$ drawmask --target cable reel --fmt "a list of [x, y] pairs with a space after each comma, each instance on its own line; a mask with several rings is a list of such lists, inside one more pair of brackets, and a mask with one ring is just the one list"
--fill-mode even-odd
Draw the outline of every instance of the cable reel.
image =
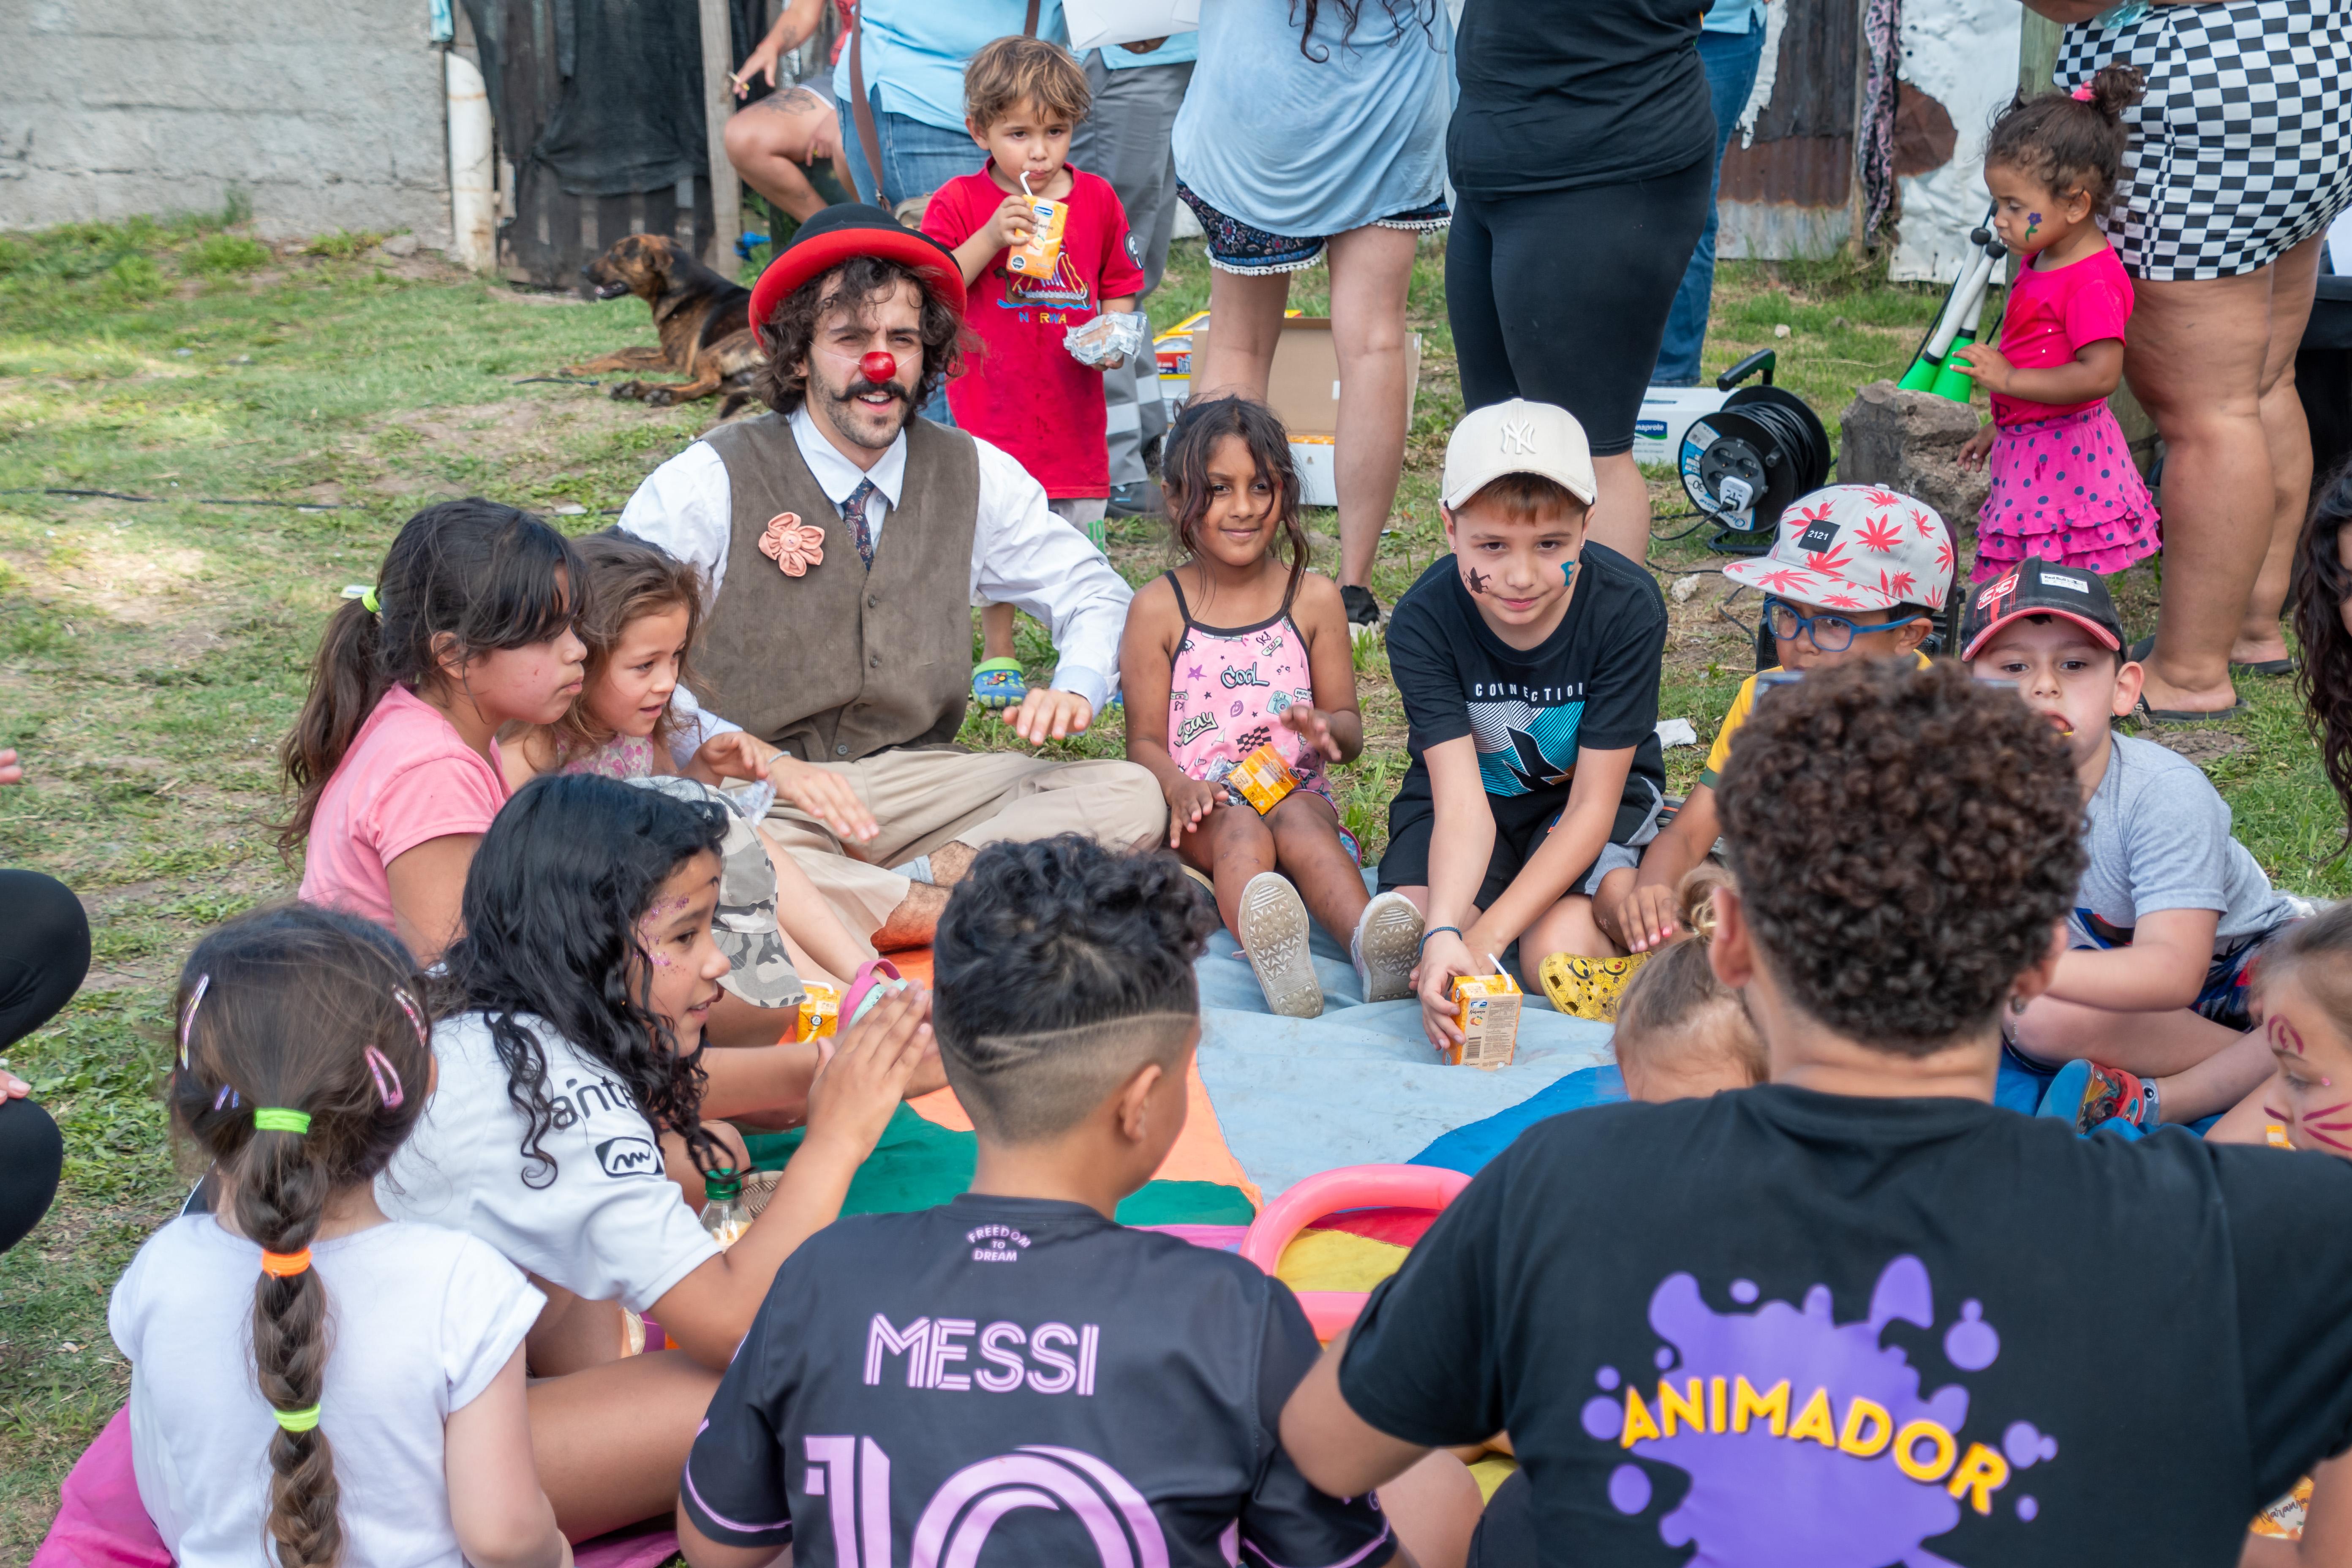
[[[1701, 513], [1721, 524], [1709, 547], [1726, 553], [1759, 554], [1769, 549], [1782, 511], [1793, 500], [1826, 483], [1831, 468], [1831, 447], [1822, 423], [1801, 398], [1772, 384], [1777, 354], [1765, 349], [1730, 367], [1716, 382], [1728, 395], [1718, 411], [1693, 421], [1683, 436], [1678, 463], [1685, 491]], [[1763, 384], [1750, 387], [1738, 384], [1760, 371]]]

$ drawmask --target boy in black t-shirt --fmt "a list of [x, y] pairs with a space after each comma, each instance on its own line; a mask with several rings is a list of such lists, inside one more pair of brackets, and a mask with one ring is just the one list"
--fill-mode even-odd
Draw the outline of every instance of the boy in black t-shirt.
[[1448, 442], [1442, 509], [1451, 554], [1435, 561], [1394, 608], [1386, 639], [1391, 672], [1407, 712], [1411, 766], [1390, 811], [1390, 844], [1379, 865], [1380, 888], [1402, 891], [1423, 910], [1427, 924], [1416, 981], [1429, 1039], [1442, 1050], [1461, 1037], [1448, 990], [1454, 975], [1485, 973], [1516, 940], [1527, 975], [1548, 953], [1616, 954], [1592, 916], [1593, 897], [1612, 870], [1630, 887], [1641, 846], [1654, 837], [1664, 800], [1662, 758], [1655, 732], [1661, 662], [1667, 624], [1662, 595], [1645, 568], [1584, 537], [1595, 479], [1583, 429], [1563, 408], [1516, 399], [1466, 415]]
[[[1363, 1489], [1432, 1447], [1511, 1433], [1542, 1563], [1592, 1568], [1657, 1564], [2238, 1564], [2250, 1521], [2316, 1462], [2352, 1447], [2352, 1163], [2297, 1152], [2206, 1143], [2175, 1128], [2126, 1142], [1992, 1107], [2003, 1013], [2047, 991], [2063, 949], [2058, 936], [2084, 865], [2079, 785], [2047, 719], [1958, 666], [1871, 661], [1817, 672], [1759, 706], [1735, 738], [1718, 796], [1738, 890], [1718, 889], [1712, 968], [1742, 999], [1768, 1047], [1771, 1082], [1701, 1100], [1595, 1108], [1538, 1122], [1474, 1179], [1291, 1398], [1281, 1432], [1303, 1475], [1326, 1489]], [[2310, 1526], [2335, 1530], [2343, 1463], [2320, 1470]], [[2311, 1538], [2302, 1560], [2340, 1562], [2341, 1542]]]
[[[693, 1568], [755, 1568], [790, 1550], [797, 1568], [898, 1568], [898, 1564], [1114, 1564], [1205, 1568], [1234, 1563], [1412, 1567], [1389, 1521], [1368, 1495], [1336, 1500], [1308, 1487], [1277, 1447], [1276, 1415], [1318, 1347], [1289, 1289], [1240, 1258], [1114, 1222], [1117, 1202], [1150, 1180], [1186, 1121], [1187, 1070], [1200, 1035], [1192, 963], [1215, 920], [1169, 858], [1121, 858], [1076, 836], [985, 849], [950, 899], [936, 934], [934, 1023], [949, 1077], [979, 1136], [972, 1189], [929, 1212], [849, 1217], [814, 1236], [786, 1263], [711, 1405], [683, 1475], [677, 1531]], [[1402, 1488], [1411, 1536], [1412, 1500], [1443, 1494], [1441, 1485]], [[1475, 1518], [1475, 1485], [1446, 1459]], [[1466, 1543], [1468, 1518], [1455, 1519], [1453, 1561]]]

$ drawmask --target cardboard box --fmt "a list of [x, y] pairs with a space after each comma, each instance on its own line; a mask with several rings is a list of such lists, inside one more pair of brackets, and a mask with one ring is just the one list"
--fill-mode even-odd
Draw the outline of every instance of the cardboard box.
[[1652, 386], [1646, 390], [1637, 414], [1633, 454], [1638, 462], [1672, 466], [1679, 464], [1683, 436], [1695, 421], [1719, 411], [1728, 395], [1710, 385], [1685, 387]]
[[[1287, 316], [1270, 368], [1266, 401], [1288, 429], [1294, 463], [1299, 473], [1302, 504], [1327, 507], [1337, 505], [1333, 444], [1340, 384], [1336, 350], [1328, 318]], [[1205, 353], [1212, 322], [1202, 311], [1155, 340], [1163, 397], [1179, 405], [1190, 395], [1192, 369]], [[1423, 338], [1418, 332], [1408, 333], [1405, 351], [1406, 416], [1409, 424], [1416, 401]]]
[[1523, 999], [1519, 987], [1507, 973], [1485, 975], [1456, 975], [1451, 990], [1457, 1007], [1456, 1023], [1464, 1033], [1464, 1042], [1447, 1052], [1448, 1065], [1465, 1065], [1489, 1070], [1511, 1065], [1515, 1053], [1516, 1034]]

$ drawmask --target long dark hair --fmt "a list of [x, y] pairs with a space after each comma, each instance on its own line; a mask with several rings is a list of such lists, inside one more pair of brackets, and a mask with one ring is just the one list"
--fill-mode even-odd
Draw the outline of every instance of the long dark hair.
[[391, 686], [429, 686], [441, 680], [441, 660], [450, 653], [460, 658], [551, 639], [571, 624], [584, 604], [585, 585], [579, 557], [566, 538], [531, 513], [477, 497], [436, 504], [415, 514], [403, 525], [388, 551], [373, 589], [376, 609], [359, 598], [346, 599], [331, 616], [315, 654], [310, 693], [293, 729], [279, 748], [280, 772], [297, 796], [293, 813], [277, 830], [280, 850], [290, 856], [306, 840], [320, 795], [362, 725]]
[[966, 340], [961, 320], [926, 288], [917, 271], [894, 260], [860, 255], [794, 290], [778, 304], [761, 333], [767, 356], [759, 388], [761, 398], [779, 415], [790, 416], [806, 400], [807, 376], [794, 365], [813, 354], [818, 325], [829, 312], [839, 308], [862, 310], [889, 296], [903, 283], [914, 282], [922, 300], [919, 326], [924, 359], [923, 373], [908, 405], [911, 412], [924, 407], [945, 382], [961, 369]]
[[717, 850], [726, 831], [722, 806], [688, 803], [599, 776], [551, 774], [532, 781], [512, 797], [480, 840], [462, 893], [463, 935], [446, 951], [439, 994], [446, 1012], [480, 1011], [507, 1074], [509, 1100], [526, 1120], [524, 1182], [536, 1188], [553, 1182], [558, 1163], [541, 1145], [555, 1123], [544, 1049], [520, 1017], [534, 1015], [620, 1079], [650, 1123], [682, 1137], [700, 1169], [716, 1162], [719, 1145], [701, 1126], [699, 1109], [706, 1079], [697, 1051], [681, 1055], [673, 1030], [650, 1007], [651, 964], [635, 932], [662, 883], [694, 854]]
[[2352, 845], [2352, 631], [2344, 624], [2345, 605], [2352, 601], [2352, 574], [2343, 563], [2339, 541], [2345, 530], [2352, 527], [2352, 462], [2348, 462], [2320, 488], [2298, 543], [2293, 592], [2294, 623], [2303, 663], [2297, 683], [2308, 709], [2307, 721], [2319, 742], [2324, 768], [2348, 816], [2342, 840], [2329, 859], [2340, 858]]
[[2143, 95], [2144, 78], [2138, 69], [2125, 65], [2099, 68], [2089, 82], [2089, 99], [2076, 99], [2069, 92], [2049, 91], [2028, 97], [2019, 92], [1994, 121], [1983, 157], [1984, 163], [2006, 165], [2031, 175], [2062, 197], [2080, 190], [2090, 194], [2094, 214], [2104, 212], [2116, 192], [2129, 134], [2121, 114]]
[[[209, 1155], [232, 1193], [236, 1227], [269, 1254], [301, 1254], [315, 1238], [331, 1196], [373, 1180], [408, 1135], [425, 1100], [431, 1070], [423, 983], [404, 946], [371, 921], [296, 903], [250, 913], [216, 929], [199, 942], [183, 970], [173, 1014], [181, 1030], [167, 1094], [174, 1123]], [[319, 1405], [330, 1348], [327, 1294], [314, 1267], [257, 1277], [251, 1321], [254, 1363], [261, 1394], [275, 1410], [293, 1415]], [[331, 1568], [344, 1552], [333, 1451], [323, 1429], [289, 1430], [282, 1423], [268, 1441], [271, 1479], [267, 1529], [282, 1568]], [[256, 1127], [257, 1110], [287, 1110], [309, 1117], [307, 1132]]]
[[1210, 510], [1208, 466], [1219, 442], [1228, 435], [1243, 440], [1259, 473], [1272, 484], [1289, 572], [1286, 596], [1294, 597], [1311, 560], [1311, 546], [1299, 517], [1299, 480], [1291, 458], [1286, 428], [1266, 405], [1233, 395], [1187, 405], [1180, 412], [1164, 443], [1162, 464], [1165, 489], [1169, 493], [1171, 545], [1180, 561], [1199, 557], [1199, 531]]
[[[1299, 4], [1305, 5], [1300, 48], [1305, 57], [1320, 64], [1330, 58], [1328, 47], [1318, 55], [1311, 47], [1318, 12], [1326, 3], [1344, 19], [1339, 42], [1342, 47], [1349, 45], [1360, 21], [1365, 0], [1292, 0], [1291, 16], [1297, 16]], [[1420, 0], [1381, 0], [1397, 30], [1396, 36], [1390, 40], [1390, 47], [1402, 41], [1404, 30], [1402, 18], [1408, 17], [1419, 24], [1434, 45], [1433, 26], [1436, 12], [1436, 0], [1433, 0], [1425, 16]]]

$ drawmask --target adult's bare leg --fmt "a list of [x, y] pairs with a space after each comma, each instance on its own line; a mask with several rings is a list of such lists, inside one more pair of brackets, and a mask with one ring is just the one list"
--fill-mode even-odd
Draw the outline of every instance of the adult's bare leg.
[[667, 1515], [676, 1504], [678, 1475], [720, 1375], [676, 1350], [627, 1358], [530, 1384], [529, 1394], [533, 1452], [541, 1479], [563, 1533], [575, 1542], [645, 1519]]
[[2290, 590], [2295, 547], [2309, 503], [2313, 459], [2307, 419], [2295, 384], [2294, 359], [2313, 308], [2322, 237], [2315, 236], [2282, 256], [2272, 267], [2271, 331], [2262, 375], [2259, 408], [2272, 469], [2273, 506], [2270, 537], [2244, 619], [2230, 654], [2231, 660], [2248, 663], [2279, 659], [2288, 656], [2280, 622], [2284, 601]]
[[1650, 538], [1651, 518], [1649, 494], [1635, 458], [1630, 452], [1593, 458], [1597, 498], [1588, 515], [1587, 536], [1637, 563], [1644, 563]]
[[1333, 331], [1340, 376], [1334, 452], [1341, 556], [1339, 583], [1368, 587], [1370, 573], [1398, 489], [1406, 433], [1405, 306], [1418, 236], [1411, 232], [1368, 226], [1333, 237], [1328, 245]]
[[2272, 268], [2224, 279], [2138, 282], [2126, 353], [2126, 373], [2134, 393], [2154, 419], [2168, 447], [2161, 497], [2165, 540], [2162, 600], [2157, 638], [2144, 686], [2147, 705], [2156, 709], [2221, 712], [2235, 704], [2227, 662], [2243, 625], [2270, 539], [2275, 505], [2270, 450], [2261, 415], [2261, 382], [2270, 342]]
[[1289, 284], [1288, 274], [1242, 275], [1217, 268], [1212, 270], [1210, 304], [1212, 321], [1207, 351], [1192, 381], [1192, 400], [1195, 402], [1232, 394], [1263, 401], [1266, 394], [1272, 357], [1279, 336]]
[[803, 163], [817, 126], [831, 126], [833, 111], [821, 108], [793, 112], [763, 99], [730, 115], [723, 130], [726, 156], [745, 181], [781, 211], [802, 222], [825, 207], [825, 198], [812, 185]]

